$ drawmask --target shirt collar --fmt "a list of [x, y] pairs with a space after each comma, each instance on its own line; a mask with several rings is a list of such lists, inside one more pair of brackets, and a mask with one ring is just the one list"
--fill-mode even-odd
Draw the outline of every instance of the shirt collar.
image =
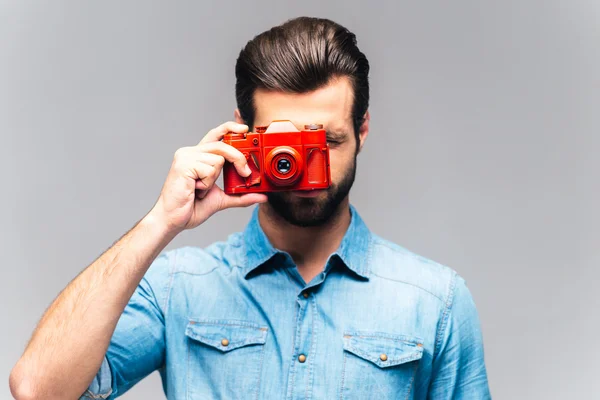
[[[370, 254], [372, 237], [370, 231], [354, 207], [350, 204], [351, 221], [339, 247], [332, 256], [337, 255], [347, 267], [361, 277], [368, 279], [369, 275], [369, 267], [368, 263]], [[255, 207], [250, 220], [243, 233], [243, 239], [245, 246], [245, 252], [246, 264], [244, 267], [244, 277], [248, 278], [248, 274], [271, 259], [274, 255], [284, 253], [273, 247], [260, 225], [258, 217], [258, 211], [259, 207]]]

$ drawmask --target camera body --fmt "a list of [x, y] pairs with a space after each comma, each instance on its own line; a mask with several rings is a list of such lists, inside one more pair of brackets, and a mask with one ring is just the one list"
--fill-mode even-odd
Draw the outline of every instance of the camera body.
[[233, 164], [226, 161], [223, 168], [224, 192], [228, 194], [261, 193], [282, 191], [326, 189], [331, 185], [329, 154], [329, 148], [326, 138], [326, 133], [321, 124], [315, 124], [305, 125], [305, 130], [299, 131], [290, 120], [278, 120], [273, 122], [268, 126], [255, 127], [255, 131], [242, 134], [230, 132], [224, 135], [223, 142], [236, 148], [245, 156], [252, 173], [249, 177], [245, 178], [238, 174]]

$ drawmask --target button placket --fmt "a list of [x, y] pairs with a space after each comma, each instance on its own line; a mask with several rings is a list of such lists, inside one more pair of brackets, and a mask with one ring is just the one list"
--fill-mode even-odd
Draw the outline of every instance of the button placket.
[[290, 400], [295, 399], [306, 399], [307, 394], [312, 386], [314, 369], [311, 364], [314, 360], [309, 359], [309, 357], [315, 349], [317, 338], [314, 333], [319, 330], [314, 326], [317, 321], [316, 311], [314, 302], [315, 298], [310, 288], [305, 287], [297, 296], [297, 321], [294, 351], [292, 355], [292, 365], [290, 369], [290, 374], [288, 378], [288, 386], [286, 399]]

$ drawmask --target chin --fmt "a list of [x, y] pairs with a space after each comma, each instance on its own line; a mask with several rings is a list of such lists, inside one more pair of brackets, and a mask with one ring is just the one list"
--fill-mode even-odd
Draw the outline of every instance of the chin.
[[322, 190], [317, 191], [297, 192], [281, 192], [268, 194], [268, 201], [272, 209], [287, 222], [295, 226], [302, 227], [312, 227], [326, 225], [337, 212], [343, 198], [339, 199], [339, 195], [336, 191]]

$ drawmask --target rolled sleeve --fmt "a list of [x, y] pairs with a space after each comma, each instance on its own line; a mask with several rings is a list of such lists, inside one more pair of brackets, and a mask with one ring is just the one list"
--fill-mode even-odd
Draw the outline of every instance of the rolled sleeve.
[[164, 307], [168, 290], [167, 286], [169, 281], [170, 260], [174, 251], [162, 253], [155, 259], [137, 287], [119, 319], [103, 361], [99, 370], [80, 400], [99, 399], [111, 400], [123, 394], [143, 378], [164, 365], [165, 355]]
[[491, 399], [484, 357], [483, 339], [478, 314], [471, 294], [464, 280], [456, 274], [442, 324], [433, 362], [433, 374], [428, 397], [430, 399]]
[[99, 399], [109, 399], [112, 394], [112, 385], [111, 370], [107, 360], [106, 356], [105, 356], [101, 365], [100, 369], [96, 375], [86, 391], [80, 398], [80, 400]]

